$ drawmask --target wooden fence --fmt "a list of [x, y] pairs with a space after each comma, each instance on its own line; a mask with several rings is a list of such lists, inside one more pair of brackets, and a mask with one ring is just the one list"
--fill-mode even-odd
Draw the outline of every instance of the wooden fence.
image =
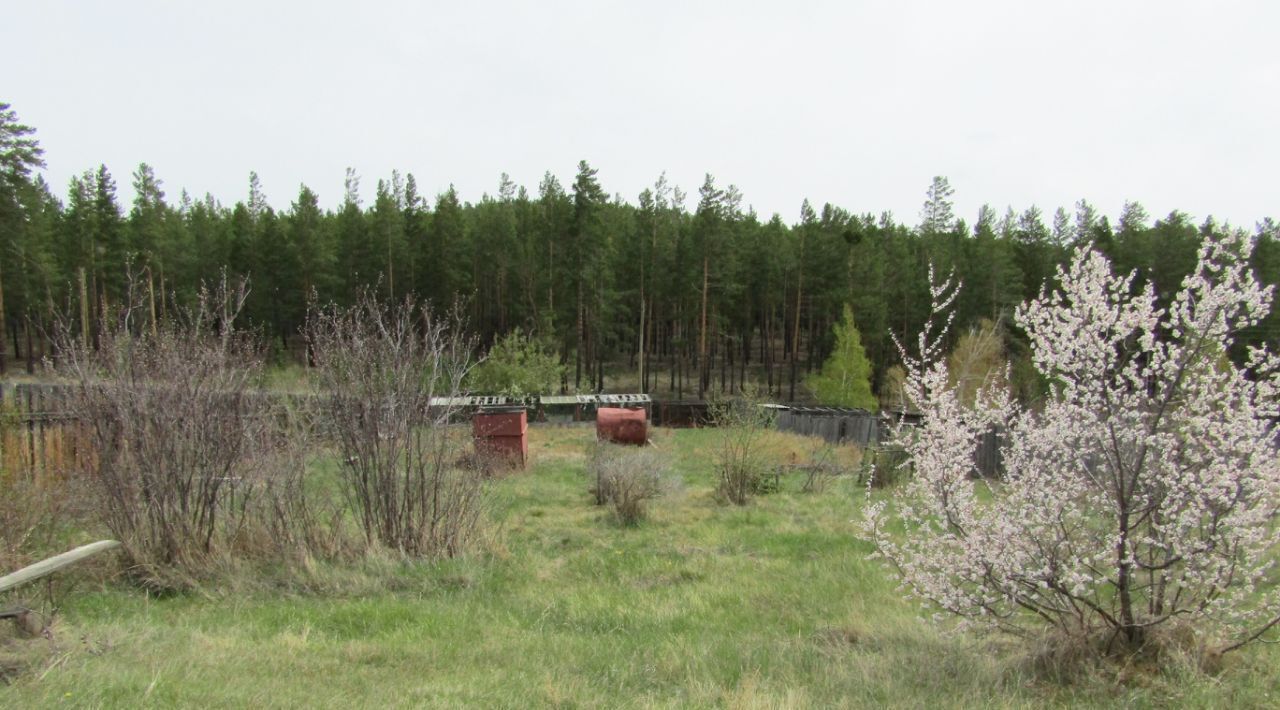
[[[778, 430], [819, 437], [832, 444], [854, 445], [866, 448], [880, 445], [889, 435], [895, 420], [902, 420], [908, 427], [919, 423], [919, 415], [896, 413], [874, 413], [863, 410], [826, 407], [779, 407], [775, 420], [775, 426]], [[975, 474], [982, 477], [998, 477], [1003, 475], [1003, 463], [1000, 448], [1003, 433], [994, 429], [982, 435], [974, 456]]]
[[882, 425], [881, 416], [864, 410], [822, 407], [788, 407], [779, 409], [775, 419], [775, 426], [778, 430], [819, 437], [832, 444], [850, 444], [864, 447], [879, 443], [882, 432], [888, 428]]
[[40, 479], [46, 477], [60, 477], [69, 471], [84, 467], [91, 455], [91, 447], [82, 429], [67, 415], [63, 402], [63, 388], [56, 385], [30, 384], [0, 385], [0, 474], [17, 473]]

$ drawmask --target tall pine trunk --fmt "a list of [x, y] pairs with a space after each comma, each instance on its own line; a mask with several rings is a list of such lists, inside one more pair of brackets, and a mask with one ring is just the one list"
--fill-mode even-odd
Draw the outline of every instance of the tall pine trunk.
[[575, 389], [580, 389], [582, 373], [582, 364], [583, 350], [585, 338], [585, 328], [583, 308], [583, 292], [582, 288], [581, 275], [579, 275], [576, 286], [577, 306], [577, 346], [575, 350]]
[[646, 341], [646, 324], [645, 320], [646, 310], [644, 279], [644, 265], [642, 259], [641, 268], [639, 308], [640, 312], [638, 355], [637, 359], [638, 367], [638, 379], [639, 393], [647, 392], [646, 381]]
[[699, 344], [699, 357], [698, 361], [699, 373], [699, 386], [698, 391], [699, 399], [704, 398], [706, 385], [706, 374], [707, 370], [706, 357], [706, 340], [707, 318], [708, 289], [709, 259], [704, 254], [704, 263], [701, 300], [701, 322]]
[[7, 344], [5, 343], [6, 325], [6, 319], [4, 303], [4, 292], [2, 279], [0, 281], [0, 375], [5, 374], [6, 364], [6, 354]]
[[35, 374], [35, 361], [33, 337], [33, 327], [30, 312], [25, 317], [25, 323], [24, 327], [26, 344], [26, 367], [28, 374]]
[[791, 357], [790, 388], [789, 399], [795, 402], [796, 392], [796, 387], [800, 322], [803, 287], [803, 265], [801, 264], [798, 274], [795, 314], [793, 321], [793, 335], [791, 347]]

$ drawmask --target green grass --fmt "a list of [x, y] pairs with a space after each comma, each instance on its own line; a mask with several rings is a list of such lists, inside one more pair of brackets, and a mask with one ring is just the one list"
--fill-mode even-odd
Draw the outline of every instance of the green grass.
[[[359, 566], [314, 569], [324, 592], [215, 592], [150, 599], [133, 588], [82, 583], [68, 596], [47, 659], [0, 693], [0, 705], [15, 707], [380, 707], [1014, 707], [1120, 705], [1144, 706], [1266, 707], [1279, 692], [1273, 651], [1264, 647], [1237, 654], [1218, 677], [1173, 671], [1141, 673], [1120, 684], [1113, 675], [1069, 686], [1032, 676], [1014, 644], [951, 633], [920, 620], [919, 609], [902, 600], [892, 576], [867, 557], [871, 549], [854, 534], [864, 494], [844, 480], [820, 494], [800, 494], [798, 480], [742, 509], [716, 502], [708, 462], [714, 431], [658, 432], [657, 446], [673, 455], [683, 486], [652, 506], [650, 519], [635, 529], [615, 525], [606, 511], [591, 505], [582, 469], [589, 428], [533, 428], [530, 471], [495, 481], [495, 536], [488, 552], [432, 565], [374, 558]], [[774, 453], [809, 444], [782, 436], [769, 444]]]

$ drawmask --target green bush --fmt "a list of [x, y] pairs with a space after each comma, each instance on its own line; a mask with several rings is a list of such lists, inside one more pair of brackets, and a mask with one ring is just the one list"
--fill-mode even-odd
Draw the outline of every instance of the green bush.
[[516, 331], [507, 335], [494, 344], [484, 361], [472, 370], [467, 382], [467, 390], [481, 394], [504, 395], [516, 398], [555, 391], [559, 387], [564, 369], [552, 347], [541, 339], [534, 339]]

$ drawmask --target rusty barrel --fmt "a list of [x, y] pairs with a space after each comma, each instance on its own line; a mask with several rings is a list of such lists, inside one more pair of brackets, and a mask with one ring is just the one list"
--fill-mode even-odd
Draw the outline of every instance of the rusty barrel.
[[597, 411], [596, 427], [598, 440], [622, 444], [645, 445], [647, 441], [647, 412], [643, 409], [633, 409], [606, 407], [600, 407]]
[[528, 427], [526, 410], [523, 406], [484, 407], [474, 415], [472, 420], [474, 445], [478, 454], [487, 458], [502, 459], [513, 465], [523, 468], [527, 461], [528, 455], [527, 432]]

